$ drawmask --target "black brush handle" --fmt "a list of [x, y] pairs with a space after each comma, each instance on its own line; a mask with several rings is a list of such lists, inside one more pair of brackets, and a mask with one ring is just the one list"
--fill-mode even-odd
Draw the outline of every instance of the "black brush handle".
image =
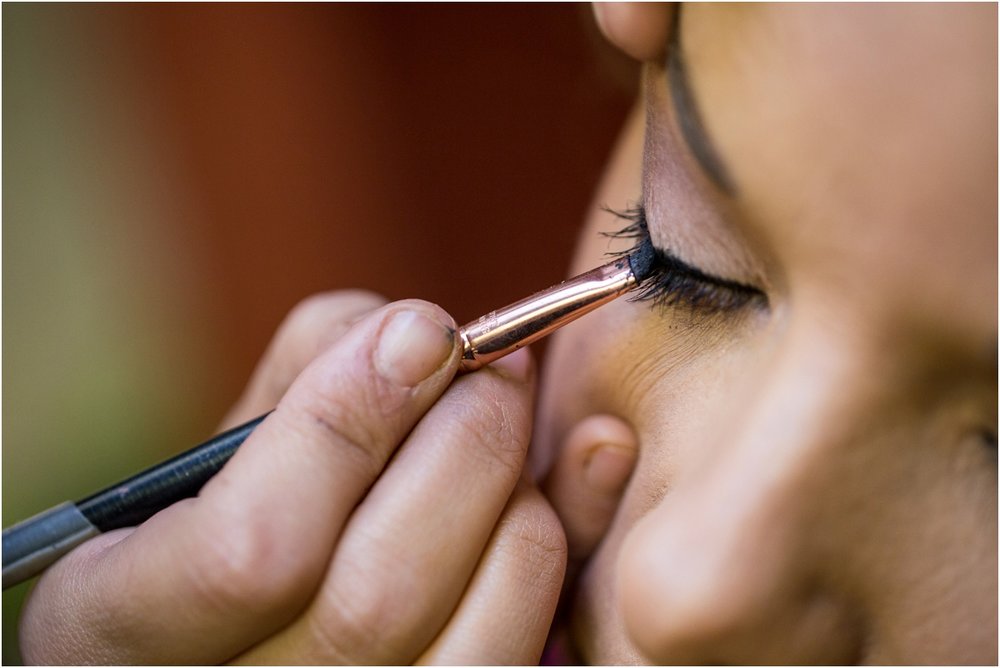
[[15, 585], [35, 575], [79, 544], [101, 532], [138, 525], [156, 513], [182, 499], [195, 496], [208, 480], [218, 472], [255, 428], [267, 417], [268, 413], [216, 436], [204, 443], [73, 504], [66, 502], [2, 531], [3, 589]]
[[83, 515], [102, 532], [138, 525], [159, 511], [182, 499], [195, 496], [204, 484], [219, 471], [248, 436], [267, 415], [266, 414], [220, 434], [204, 443], [77, 502], [77, 506]]

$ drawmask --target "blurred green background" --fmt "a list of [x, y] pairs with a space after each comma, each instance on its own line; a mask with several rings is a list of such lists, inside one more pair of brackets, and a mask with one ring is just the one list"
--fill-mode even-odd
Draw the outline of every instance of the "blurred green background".
[[[602, 43], [586, 7], [506, 5], [119, 5], [3, 4], [2, 513], [5, 527], [63, 500], [76, 499], [206, 438], [236, 396], [283, 314], [308, 293], [337, 288], [366, 287], [396, 298], [415, 296], [437, 301], [463, 321], [561, 279], [604, 158], [634, 94], [635, 67]], [[28, 583], [3, 594], [3, 662], [17, 664], [16, 620]]]

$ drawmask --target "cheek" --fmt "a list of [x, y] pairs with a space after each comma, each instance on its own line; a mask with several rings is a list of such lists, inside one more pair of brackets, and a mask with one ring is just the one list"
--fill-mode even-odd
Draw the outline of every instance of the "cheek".
[[620, 303], [616, 302], [586, 316], [555, 335], [548, 348], [540, 383], [539, 408], [537, 415], [530, 462], [536, 477], [541, 477], [550, 468], [558, 447], [574, 424], [595, 411], [589, 408], [605, 404], [608, 396], [612, 395], [603, 379], [602, 362], [612, 350], [613, 341], [608, 331], [616, 322]]
[[639, 438], [639, 460], [610, 529], [580, 579], [575, 613], [576, 641], [591, 663], [615, 663], [643, 661], [631, 645], [620, 619], [621, 603], [616, 584], [621, 547], [634, 531], [635, 525], [664, 499], [681, 475], [712, 457], [711, 443], [706, 438], [706, 425], [714, 422], [708, 414], [712, 406], [727, 405], [726, 394], [732, 387], [732, 375], [746, 370], [748, 360], [731, 351], [705, 355], [705, 349], [716, 336], [706, 330], [695, 336], [683, 324], [669, 321], [646, 304], [620, 301], [587, 317], [560, 333], [560, 339], [550, 348], [542, 394], [538, 436], [538, 471], [544, 468], [573, 426], [593, 413], [617, 415], [632, 426]]
[[645, 302], [631, 302], [624, 297], [559, 332], [549, 349], [542, 378], [533, 467], [539, 476], [547, 470], [561, 442], [577, 422], [596, 413], [616, 415], [634, 427], [640, 441], [640, 460], [631, 485], [640, 489], [646, 508], [653, 504], [667, 491], [672, 472], [682, 462], [705, 455], [706, 424], [714, 422], [707, 415], [712, 406], [724, 405], [724, 395], [741, 375], [745, 379], [753, 357], [735, 347], [719, 346], [725, 332], [714, 330], [710, 324], [692, 322], [692, 315], [681, 310], [669, 314]]

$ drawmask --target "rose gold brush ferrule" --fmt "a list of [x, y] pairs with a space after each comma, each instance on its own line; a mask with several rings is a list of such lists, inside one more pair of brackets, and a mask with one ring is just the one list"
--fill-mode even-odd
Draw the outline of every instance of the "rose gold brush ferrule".
[[637, 281], [627, 256], [584, 273], [508, 306], [492, 312], [460, 328], [459, 333], [463, 343], [463, 353], [459, 369], [463, 371], [473, 371], [545, 336], [566, 324], [613, 300], [637, 285]]

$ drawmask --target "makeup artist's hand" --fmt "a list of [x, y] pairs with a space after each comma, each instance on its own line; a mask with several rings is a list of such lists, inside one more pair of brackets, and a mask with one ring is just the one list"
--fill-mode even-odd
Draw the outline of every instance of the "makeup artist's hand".
[[549, 629], [564, 574], [567, 547], [562, 527], [548, 504], [521, 473], [530, 433], [534, 370], [526, 350], [452, 382], [460, 351], [451, 317], [431, 304], [412, 300], [387, 304], [362, 292], [316, 297], [297, 310], [283, 327], [228, 422], [237, 423], [278, 406], [199, 496], [163, 511], [138, 528], [108, 533], [85, 544], [47, 571], [27, 605], [21, 629], [23, 654], [29, 661], [53, 663], [109, 663], [325, 662], [402, 664], [412, 662], [531, 663], [537, 660]]

